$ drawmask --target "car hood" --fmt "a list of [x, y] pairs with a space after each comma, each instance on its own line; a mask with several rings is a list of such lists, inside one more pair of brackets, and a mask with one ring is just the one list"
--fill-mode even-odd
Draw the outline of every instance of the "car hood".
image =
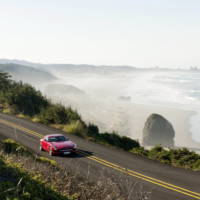
[[71, 141], [64, 141], [62, 142], [52, 142], [53, 146], [57, 148], [57, 149], [68, 148], [74, 148], [75, 144]]

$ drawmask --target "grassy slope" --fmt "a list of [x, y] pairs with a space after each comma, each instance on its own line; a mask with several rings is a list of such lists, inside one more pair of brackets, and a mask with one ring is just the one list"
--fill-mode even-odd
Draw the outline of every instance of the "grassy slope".
[[32, 86], [25, 84], [12, 81], [8, 78], [11, 78], [6, 74], [0, 73], [0, 85], [2, 89], [0, 92], [0, 112], [1, 110], [5, 113], [14, 114], [23, 117], [28, 118], [34, 121], [42, 123], [56, 127], [68, 133], [75, 134], [86, 139], [91, 140], [95, 142], [113, 146], [121, 148], [139, 155], [147, 157], [151, 159], [157, 160], [163, 163], [169, 164], [175, 166], [187, 168], [194, 170], [200, 170], [200, 156], [194, 152], [190, 151], [185, 148], [176, 150], [166, 150], [159, 146], [157, 146], [150, 150], [146, 150], [140, 146], [139, 142], [125, 136], [121, 136], [114, 132], [112, 133], [99, 133], [99, 130], [97, 126], [92, 124], [87, 125], [81, 118], [77, 111], [72, 110], [71, 108], [67, 108], [59, 104], [53, 104], [47, 99], [38, 91], [35, 90]]
[[78, 172], [73, 172], [70, 170], [61, 168], [55, 161], [36, 155], [23, 146], [9, 139], [0, 142], [0, 200], [5, 200], [57, 200], [55, 199], [64, 200], [80, 199], [85, 200], [96, 199], [101, 200], [108, 199], [119, 199], [126, 200], [131, 193], [132, 195], [131, 199], [140, 200], [144, 199], [147, 194], [140, 190], [128, 187], [130, 191], [128, 191], [126, 187], [121, 185], [120, 178], [115, 182], [103, 175], [99, 179], [96, 183], [91, 183], [87, 178], [83, 178], [78, 175]]

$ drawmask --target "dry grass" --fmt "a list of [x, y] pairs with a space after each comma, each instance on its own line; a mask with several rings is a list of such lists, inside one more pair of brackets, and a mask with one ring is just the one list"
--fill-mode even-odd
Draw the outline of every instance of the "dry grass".
[[34, 179], [39, 177], [40, 181], [48, 187], [52, 188], [58, 192], [62, 195], [67, 197], [72, 196], [76, 199], [87, 200], [138, 200], [144, 200], [148, 199], [149, 193], [146, 192], [145, 193], [143, 187], [139, 184], [134, 183], [127, 175], [126, 184], [121, 180], [125, 178], [118, 176], [108, 177], [106, 171], [102, 171], [101, 175], [95, 183], [89, 180], [90, 174], [90, 165], [88, 168], [88, 173], [86, 177], [81, 177], [79, 173], [79, 167], [77, 166], [73, 171], [69, 168], [62, 168], [49, 164], [50, 163], [38, 162], [37, 156], [36, 158], [31, 157], [23, 156], [19, 154], [7, 154], [1, 150], [0, 155], [6, 163], [11, 163], [23, 170], [30, 175]]
[[64, 127], [64, 125], [62, 124], [50, 124], [51, 127], [62, 130]]
[[31, 118], [31, 121], [36, 123], [40, 123], [40, 119], [37, 117], [35, 116]]

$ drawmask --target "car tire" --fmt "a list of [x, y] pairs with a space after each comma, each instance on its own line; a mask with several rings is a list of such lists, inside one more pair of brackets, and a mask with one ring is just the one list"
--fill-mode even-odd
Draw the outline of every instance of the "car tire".
[[70, 154], [75, 155], [77, 154], [77, 151], [75, 151]]
[[49, 151], [49, 155], [52, 156], [53, 156], [53, 153], [51, 148]]

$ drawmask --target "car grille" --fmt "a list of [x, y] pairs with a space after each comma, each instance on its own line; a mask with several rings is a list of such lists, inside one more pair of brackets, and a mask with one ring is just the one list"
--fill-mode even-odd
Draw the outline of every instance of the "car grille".
[[70, 152], [74, 149], [65, 148], [63, 148], [58, 150], [61, 152]]

